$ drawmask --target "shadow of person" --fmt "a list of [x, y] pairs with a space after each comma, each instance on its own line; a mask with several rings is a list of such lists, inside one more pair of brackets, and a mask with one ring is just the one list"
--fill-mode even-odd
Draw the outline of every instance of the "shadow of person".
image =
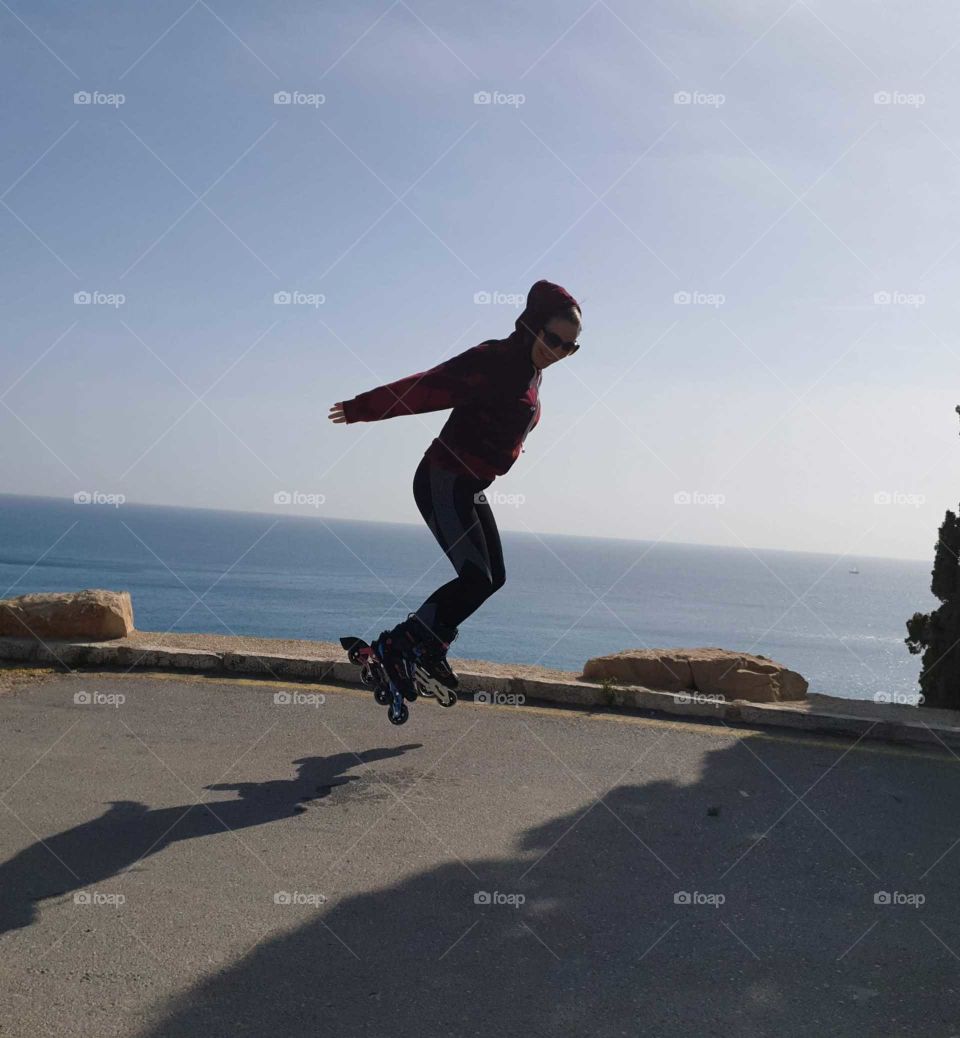
[[[817, 1034], [921, 1034], [924, 1021], [909, 991], [935, 993], [941, 1024], [956, 1014], [942, 1000], [956, 987], [951, 956], [937, 950], [915, 918], [890, 916], [896, 940], [863, 937], [877, 913], [872, 892], [915, 860], [927, 864], [943, 851], [950, 804], [929, 796], [908, 762], [863, 755], [843, 768], [827, 766], [842, 753], [757, 742], [751, 754], [737, 740], [715, 750], [697, 750], [692, 782], [658, 780], [615, 786], [598, 802], [585, 794], [574, 809], [516, 833], [511, 851], [500, 856], [455, 858], [384, 887], [304, 910], [305, 923], [291, 931], [289, 910], [278, 909], [276, 932], [239, 960], [152, 1007], [139, 1038], [282, 1035], [286, 1038], [387, 1033], [396, 1038], [441, 1034], [594, 1036], [736, 1034], [752, 1038]], [[946, 913], [934, 924], [943, 940], [960, 948], [960, 927], [949, 869], [935, 880]], [[888, 789], [897, 790], [912, 840], [892, 840]], [[803, 805], [754, 758], [761, 758], [790, 786], [809, 791]]]
[[298, 815], [303, 802], [326, 798], [334, 788], [356, 780], [345, 773], [356, 766], [394, 757], [418, 748], [422, 744], [406, 744], [398, 747], [371, 749], [364, 752], [301, 758], [293, 762], [297, 767], [296, 778], [258, 782], [218, 783], [203, 788], [209, 791], [236, 791], [238, 799], [180, 805], [153, 809], [138, 801], [114, 800], [101, 816], [29, 845], [0, 866], [0, 934], [30, 925], [36, 919], [36, 902], [64, 895], [116, 876], [144, 858], [156, 854], [176, 842], [275, 822]]

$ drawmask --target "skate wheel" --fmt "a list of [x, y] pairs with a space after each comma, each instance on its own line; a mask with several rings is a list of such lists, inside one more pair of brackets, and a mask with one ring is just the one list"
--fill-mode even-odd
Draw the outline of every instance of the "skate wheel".
[[454, 691], [447, 689], [444, 697], [439, 695], [436, 697], [441, 707], [448, 708], [454, 706], [458, 700], [457, 694]]
[[374, 693], [375, 701], [379, 704], [377, 705], [385, 706], [389, 704], [391, 700], [391, 696], [389, 690], [385, 690], [381, 688], [375, 688]]
[[395, 725], [400, 725], [405, 724], [409, 717], [409, 710], [406, 703], [401, 703], [399, 710], [395, 712], [392, 705], [388, 711], [388, 718], [391, 723]]

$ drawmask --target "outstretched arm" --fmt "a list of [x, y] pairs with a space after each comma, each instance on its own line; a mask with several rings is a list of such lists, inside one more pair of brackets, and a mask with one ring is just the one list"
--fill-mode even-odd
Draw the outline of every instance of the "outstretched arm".
[[331, 407], [329, 418], [337, 424], [381, 420], [396, 416], [432, 412], [478, 401], [490, 384], [489, 352], [481, 344], [424, 372], [418, 373], [358, 395], [351, 400], [340, 402]]

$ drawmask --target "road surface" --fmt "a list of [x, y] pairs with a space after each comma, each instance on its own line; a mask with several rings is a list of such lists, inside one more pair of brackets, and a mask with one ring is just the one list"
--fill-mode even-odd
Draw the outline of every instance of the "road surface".
[[463, 702], [450, 711], [421, 700], [406, 727], [394, 728], [366, 690], [179, 675], [89, 674], [55, 675], [0, 696], [0, 1035], [165, 1038], [484, 1035], [661, 1036], [960, 1035], [960, 905], [960, 760], [953, 754], [597, 713]]

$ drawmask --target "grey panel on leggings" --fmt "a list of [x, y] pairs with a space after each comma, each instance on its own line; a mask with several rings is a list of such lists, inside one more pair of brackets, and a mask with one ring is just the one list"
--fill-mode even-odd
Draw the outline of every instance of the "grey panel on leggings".
[[475, 541], [480, 525], [476, 523], [470, 533], [466, 533], [461, 520], [456, 511], [453, 499], [453, 485], [458, 477], [456, 473], [446, 471], [437, 466], [430, 466], [432, 511], [430, 525], [433, 533], [448, 552], [458, 574], [462, 573], [465, 563], [472, 560], [485, 576], [492, 580], [490, 565], [485, 553]]

